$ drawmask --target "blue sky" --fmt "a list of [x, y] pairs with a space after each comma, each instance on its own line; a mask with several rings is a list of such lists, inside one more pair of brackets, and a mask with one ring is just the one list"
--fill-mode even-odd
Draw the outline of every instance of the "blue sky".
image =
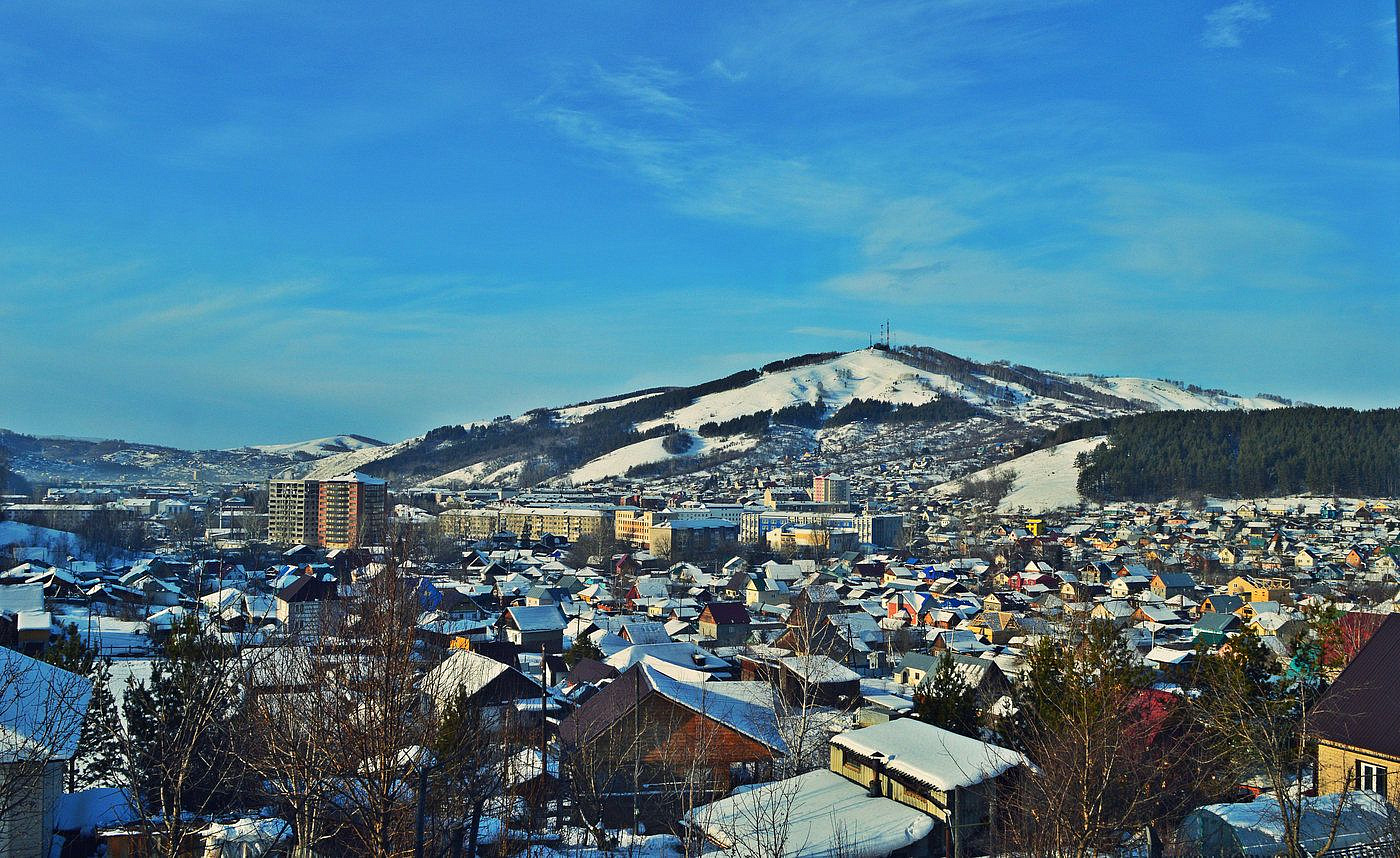
[[1387, 0], [1340, 3], [992, 0], [764, 3], [499, 4], [8, 0], [0, 8], [0, 311], [7, 338], [0, 367], [0, 426], [39, 433], [121, 437], [189, 446], [233, 446], [356, 431], [392, 440], [436, 426], [658, 384], [698, 381], [796, 352], [860, 347], [887, 316], [899, 340], [1052, 369], [1147, 375], [1336, 404], [1395, 405], [1400, 395], [1394, 328], [1400, 305], [1400, 168], [1394, 5]]

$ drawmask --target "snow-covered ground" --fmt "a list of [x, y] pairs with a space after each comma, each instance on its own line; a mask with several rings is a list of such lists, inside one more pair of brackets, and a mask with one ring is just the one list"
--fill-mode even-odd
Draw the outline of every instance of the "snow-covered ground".
[[[1007, 512], [1023, 508], [1035, 513], [1078, 504], [1083, 500], [1076, 487], [1079, 473], [1074, 461], [1078, 454], [1093, 449], [1106, 441], [1106, 436], [1097, 436], [1063, 444], [1033, 452], [1005, 463], [971, 474], [971, 478], [987, 477], [995, 471], [1014, 471], [1016, 475], [1012, 490], [999, 504], [998, 511]], [[936, 490], [943, 494], [956, 494], [962, 479], [940, 485]]]
[[671, 454], [663, 448], [664, 438], [652, 438], [620, 448], [595, 459], [576, 469], [567, 476], [575, 484], [582, 484], [625, 474], [629, 468], [675, 458], [693, 458], [712, 455], [717, 453], [751, 449], [759, 442], [755, 437], [741, 435], [718, 438], [703, 438], [694, 434], [694, 442], [689, 450], [680, 454]]
[[1281, 403], [1267, 398], [1226, 394], [1196, 393], [1166, 381], [1155, 379], [1124, 377], [1099, 378], [1091, 376], [1067, 375], [1063, 377], [1098, 391], [1123, 398], [1152, 404], [1162, 410], [1199, 410], [1266, 409], [1282, 407]]
[[298, 442], [280, 444], [252, 445], [248, 448], [262, 452], [289, 456], [304, 455], [318, 457], [364, 449], [372, 449], [387, 446], [382, 442], [354, 435], [337, 435]]
[[665, 423], [673, 423], [682, 428], [696, 428], [707, 422], [718, 422], [766, 410], [776, 411], [795, 404], [814, 403], [820, 398], [833, 412], [854, 398], [874, 399], [901, 404], [921, 404], [932, 400], [942, 392], [961, 392], [963, 388], [947, 376], [921, 372], [878, 351], [863, 350], [844, 354], [821, 363], [764, 374], [752, 383], [735, 389], [707, 395], [659, 419], [639, 424], [641, 430]]
[[[91, 559], [81, 539], [73, 533], [12, 521], [0, 521], [0, 549], [7, 549], [12, 546], [21, 550], [21, 559], [37, 560], [62, 565], [70, 554], [81, 559]], [[22, 552], [27, 548], [34, 548], [36, 552]], [[44, 556], [31, 556], [38, 552]]]
[[395, 443], [379, 447], [369, 447], [328, 456], [313, 463], [310, 468], [299, 475], [309, 479], [328, 479], [345, 475], [362, 468], [368, 464], [412, 448], [425, 439], [424, 434]]
[[654, 396], [659, 395], [659, 391], [645, 394], [615, 399], [608, 401], [557, 409], [555, 413], [560, 419], [572, 422], [599, 411], [616, 408]]

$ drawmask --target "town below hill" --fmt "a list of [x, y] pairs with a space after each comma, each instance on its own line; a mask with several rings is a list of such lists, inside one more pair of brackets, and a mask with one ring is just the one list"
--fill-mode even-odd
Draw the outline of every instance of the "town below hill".
[[[206, 493], [183, 488], [59, 488], [0, 507], [0, 709], [12, 800], [0, 803], [5, 830], [25, 832], [24, 854], [130, 854], [154, 843], [177, 853], [239, 849], [262, 855], [314, 843], [311, 854], [638, 855], [676, 858], [699, 851], [734, 856], [1060, 854], [1070, 842], [1104, 856], [1269, 854], [1394, 852], [1400, 708], [1400, 519], [1393, 501], [1306, 497], [1254, 502], [1089, 503], [1034, 516], [999, 511], [997, 494], [913, 492], [906, 498], [825, 470], [804, 481], [760, 478], [733, 495], [605, 494], [605, 487], [502, 489], [401, 488], [364, 472], [310, 479], [288, 477]], [[43, 826], [8, 825], [22, 813]]]

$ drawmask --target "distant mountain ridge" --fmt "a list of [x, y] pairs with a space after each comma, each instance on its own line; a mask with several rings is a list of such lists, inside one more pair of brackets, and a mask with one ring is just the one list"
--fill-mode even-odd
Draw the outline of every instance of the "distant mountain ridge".
[[262, 479], [296, 464], [347, 451], [382, 446], [383, 442], [359, 435], [341, 435], [295, 443], [244, 447], [235, 449], [194, 451], [115, 439], [84, 439], [67, 437], [27, 435], [0, 428], [0, 451], [4, 451], [11, 469], [31, 482], [49, 483], [73, 481], [152, 484], [200, 482], [238, 482]]
[[371, 449], [386, 446], [385, 442], [364, 436], [350, 434], [314, 439], [307, 441], [281, 444], [253, 445], [242, 449], [256, 450], [264, 453], [319, 458], [328, 455], [364, 449]]
[[[795, 356], [698, 385], [654, 388], [557, 408], [534, 409], [521, 416], [438, 428], [391, 445], [334, 455], [291, 469], [291, 473], [324, 478], [359, 469], [397, 482], [436, 485], [531, 484], [548, 479], [585, 483], [633, 474], [678, 474], [729, 462], [759, 464], [862, 433], [880, 435], [880, 428], [898, 424], [902, 437], [931, 437], [940, 444], [950, 441], [950, 425], [976, 423], [986, 438], [1000, 438], [995, 443], [1028, 443], [1058, 426], [1072, 421], [1165, 409], [1264, 409], [1288, 404], [1286, 399], [1267, 395], [1250, 397], [1163, 380], [1056, 373], [1004, 362], [980, 363], [917, 345], [894, 350], [876, 347], [850, 352], [827, 352]], [[964, 463], [949, 460], [955, 471]]]
[[1168, 380], [1051, 372], [1006, 362], [978, 362], [920, 345], [889, 349], [880, 346], [848, 352], [822, 352], [793, 356], [696, 385], [654, 387], [553, 408], [537, 408], [519, 416], [443, 426], [388, 445], [363, 435], [338, 435], [296, 443], [255, 445], [228, 450], [189, 451], [131, 442], [41, 438], [0, 431], [0, 441], [15, 471], [35, 481], [188, 482], [197, 471], [201, 480], [232, 482], [282, 475], [327, 478], [359, 470], [408, 486], [530, 485], [549, 480], [581, 484], [627, 476], [665, 476], [758, 466], [820, 454], [823, 461], [850, 471], [906, 456], [924, 457], [934, 472], [954, 477], [1040, 443], [1054, 429], [1070, 422], [1168, 409], [1211, 410], [1276, 408], [1289, 402], [1273, 395], [1243, 396]]

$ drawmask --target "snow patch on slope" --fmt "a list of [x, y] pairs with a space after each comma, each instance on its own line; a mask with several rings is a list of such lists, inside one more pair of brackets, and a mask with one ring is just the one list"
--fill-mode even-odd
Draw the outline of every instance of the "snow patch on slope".
[[705, 438], [694, 436], [694, 442], [689, 450], [680, 454], [671, 454], [663, 448], [664, 438], [660, 437], [647, 439], [618, 449], [592, 460], [576, 469], [567, 476], [575, 485], [623, 475], [632, 467], [677, 458], [693, 458], [731, 451], [746, 451], [757, 445], [759, 439], [745, 435], [737, 435], [720, 438]]
[[1281, 403], [1265, 398], [1191, 391], [1170, 382], [1154, 379], [1127, 377], [1061, 376], [1098, 391], [1131, 400], [1148, 403], [1162, 410], [1200, 410], [1265, 409], [1282, 407]]
[[637, 429], [644, 430], [665, 423], [673, 423], [682, 428], [694, 429], [707, 422], [719, 422], [765, 410], [774, 411], [797, 404], [813, 404], [820, 398], [832, 412], [856, 398], [882, 400], [897, 404], [924, 404], [944, 393], [962, 395], [974, 402], [983, 401], [948, 376], [919, 371], [878, 351], [865, 350], [844, 354], [824, 362], [765, 374], [743, 387], [702, 396], [692, 404], [676, 410], [659, 419], [638, 424]]
[[336, 435], [305, 441], [281, 444], [251, 445], [247, 448], [261, 452], [291, 456], [300, 455], [319, 457], [363, 449], [376, 449], [387, 445], [383, 442], [357, 435]]
[[[1015, 471], [1016, 478], [1012, 489], [998, 506], [998, 512], [1005, 513], [1024, 508], [1033, 513], [1040, 513], [1057, 508], [1077, 505], [1083, 501], [1077, 487], [1079, 470], [1075, 465], [1075, 459], [1080, 453], [1090, 451], [1106, 441], [1108, 436], [1097, 436], [1070, 442], [1030, 453], [996, 466], [967, 475], [972, 478], [986, 477], [994, 471]], [[946, 495], [957, 495], [962, 479], [938, 485], [936, 492]]]
[[379, 447], [371, 447], [330, 455], [315, 462], [311, 466], [299, 475], [308, 479], [329, 479], [348, 474], [374, 462], [412, 448], [425, 440], [424, 434], [395, 443]]
[[654, 392], [589, 404], [556, 409], [555, 412], [559, 418], [568, 422], [573, 422], [596, 412], [621, 407], [645, 399], [659, 395], [662, 391], [654, 391]]

